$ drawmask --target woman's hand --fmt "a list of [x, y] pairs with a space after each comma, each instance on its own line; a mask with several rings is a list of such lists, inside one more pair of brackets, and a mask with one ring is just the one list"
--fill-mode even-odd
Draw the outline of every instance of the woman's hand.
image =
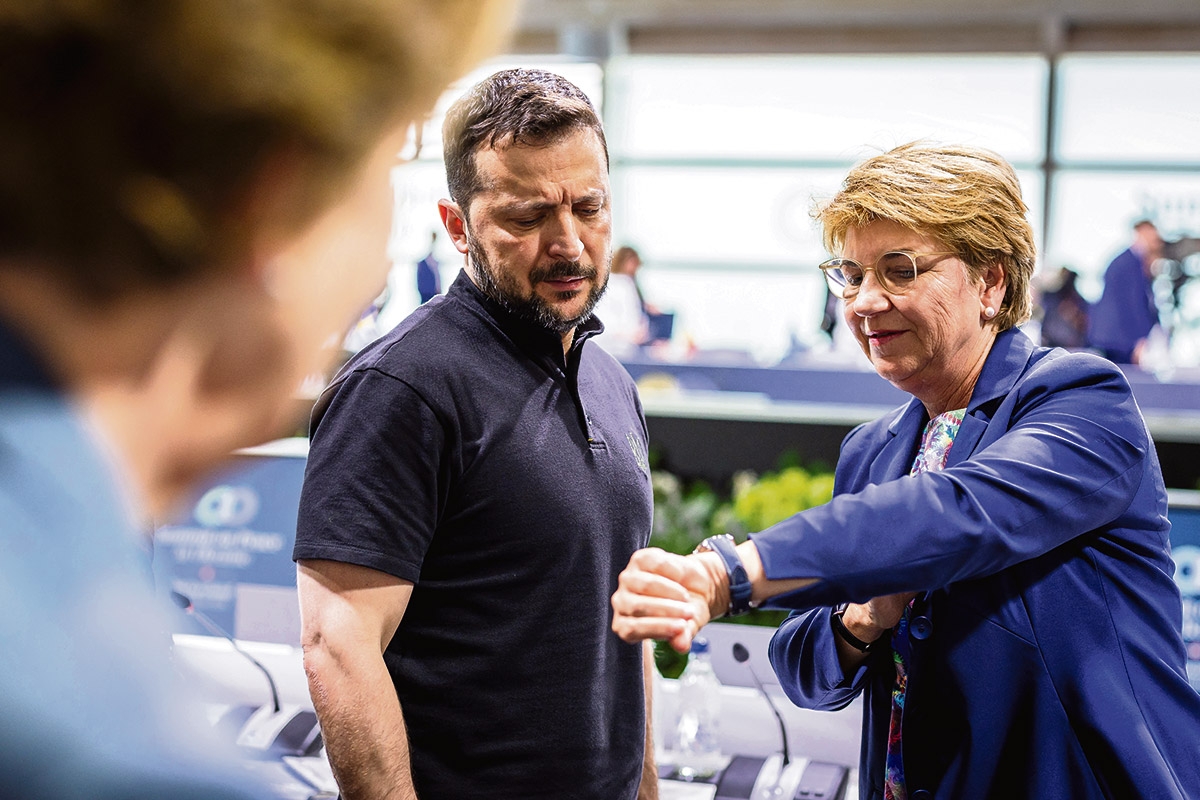
[[864, 604], [851, 604], [847, 607], [842, 619], [848, 630], [863, 641], [872, 642], [897, 625], [904, 610], [915, 596], [916, 592], [905, 592], [873, 598]]

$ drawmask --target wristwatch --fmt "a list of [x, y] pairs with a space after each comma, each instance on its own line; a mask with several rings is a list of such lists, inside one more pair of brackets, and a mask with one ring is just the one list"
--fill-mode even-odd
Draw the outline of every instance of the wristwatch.
[[873, 642], [865, 642], [851, 633], [844, 623], [843, 616], [849, 604], [844, 602], [834, 608], [831, 617], [831, 626], [835, 634], [852, 647], [861, 652], [866, 653], [872, 652], [884, 638], [883, 634]]
[[723, 560], [728, 575], [730, 600], [726, 615], [731, 616], [747, 613], [752, 607], [752, 586], [740, 557], [737, 553], [732, 535], [722, 534], [707, 537], [695, 548], [694, 553], [707, 552], [714, 552]]

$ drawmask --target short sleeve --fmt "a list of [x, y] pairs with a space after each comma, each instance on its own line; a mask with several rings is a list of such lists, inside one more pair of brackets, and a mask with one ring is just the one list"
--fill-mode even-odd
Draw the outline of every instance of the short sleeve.
[[417, 582], [423, 560], [438, 522], [445, 434], [437, 415], [422, 396], [406, 382], [372, 368], [350, 373], [341, 383], [329, 389], [328, 403], [313, 430], [299, 508], [294, 559], [322, 559], [344, 562], [375, 569], [408, 581]]

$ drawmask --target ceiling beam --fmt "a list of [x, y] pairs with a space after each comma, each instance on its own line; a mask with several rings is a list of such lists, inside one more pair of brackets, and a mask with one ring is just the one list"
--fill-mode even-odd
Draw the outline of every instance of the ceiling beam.
[[[803, 3], [782, 0], [526, 0], [512, 50], [521, 53], [563, 53], [599, 59], [618, 51], [639, 54], [742, 54], [952, 52], [1200, 52], [1200, 3], [1195, 0], [1142, 0], [1134, 5], [1122, 0], [1013, 0], [986, 4], [968, 0], [808, 0]], [[1049, 40], [1045, 31], [1058, 31]]]

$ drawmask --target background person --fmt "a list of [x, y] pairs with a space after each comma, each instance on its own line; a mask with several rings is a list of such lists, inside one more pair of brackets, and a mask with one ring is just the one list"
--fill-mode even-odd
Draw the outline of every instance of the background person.
[[[1028, 318], [1035, 245], [1012, 167], [988, 150], [914, 143], [869, 159], [851, 170], [839, 193], [819, 213], [827, 248], [842, 255], [823, 264], [829, 283], [845, 300], [845, 321], [879, 374], [914, 397], [907, 406], [852, 431], [842, 445], [832, 502], [800, 513], [737, 546], [710, 540], [702, 553], [684, 557], [646, 549], [634, 555], [612, 600], [615, 630], [628, 641], [658, 636], [681, 650], [709, 618], [770, 598], [796, 610], [771, 640], [771, 661], [790, 699], [808, 708], [837, 709], [865, 697], [860, 798], [1200, 797], [1200, 696], [1188, 685], [1180, 627], [1181, 602], [1169, 553], [1166, 494], [1155, 452], [1126, 379], [1110, 362], [1090, 354], [1037, 348], [1016, 326]], [[741, 560], [748, 578], [731, 584], [729, 565]]]
[[635, 353], [649, 341], [649, 320], [644, 301], [635, 275], [641, 264], [640, 256], [633, 247], [623, 246], [614, 251], [608, 284], [595, 309], [596, 315], [603, 324], [603, 331], [595, 336], [595, 342], [616, 356], [630, 355]]
[[436, 255], [437, 233], [431, 232], [429, 252], [417, 263], [417, 287], [420, 303], [424, 303], [441, 293], [440, 265]]
[[1088, 343], [1088, 321], [1090, 305], [1077, 289], [1078, 273], [1067, 267], [1061, 267], [1056, 271], [1046, 276], [1036, 288], [1036, 301], [1040, 311], [1040, 344], [1047, 347], [1063, 347], [1069, 349], [1084, 349]]
[[1163, 241], [1154, 223], [1149, 220], [1140, 220], [1134, 224], [1134, 242], [1114, 259], [1105, 270], [1103, 294], [1092, 307], [1089, 317], [1089, 345], [1114, 362], [1122, 364], [1141, 364], [1150, 333], [1159, 323], [1159, 315], [1153, 288], [1155, 262], [1163, 255]]
[[[29, 798], [237, 798], [247, 775], [208, 760], [203, 718], [183, 700], [195, 690], [176, 683], [168, 658], [169, 634], [150, 587], [142, 524], [167, 514], [176, 498], [235, 448], [272, 438], [291, 425], [292, 392], [383, 282], [389, 211], [388, 173], [408, 128], [506, 26], [509, 4], [431, 0], [244, 3], [214, 0], [10, 2], [0, 2], [0, 347], [0, 741], [0, 796]], [[371, 243], [370, 252], [337, 250], [346, 241]]]
[[557, 75], [538, 70], [506, 70], [481, 82], [451, 106], [443, 127], [449, 199], [438, 203], [442, 220], [466, 267], [444, 295], [431, 300], [350, 362], [317, 403], [295, 541], [306, 670], [330, 759], [345, 800], [381, 797], [618, 800], [657, 796], [657, 777], [650, 750], [644, 649], [621, 642], [609, 629], [608, 601], [620, 569], [649, 538], [652, 514], [646, 428], [634, 384], [621, 365], [588, 340], [601, 328], [591, 313], [609, 277], [611, 221], [607, 150], [600, 120], [584, 93]]

